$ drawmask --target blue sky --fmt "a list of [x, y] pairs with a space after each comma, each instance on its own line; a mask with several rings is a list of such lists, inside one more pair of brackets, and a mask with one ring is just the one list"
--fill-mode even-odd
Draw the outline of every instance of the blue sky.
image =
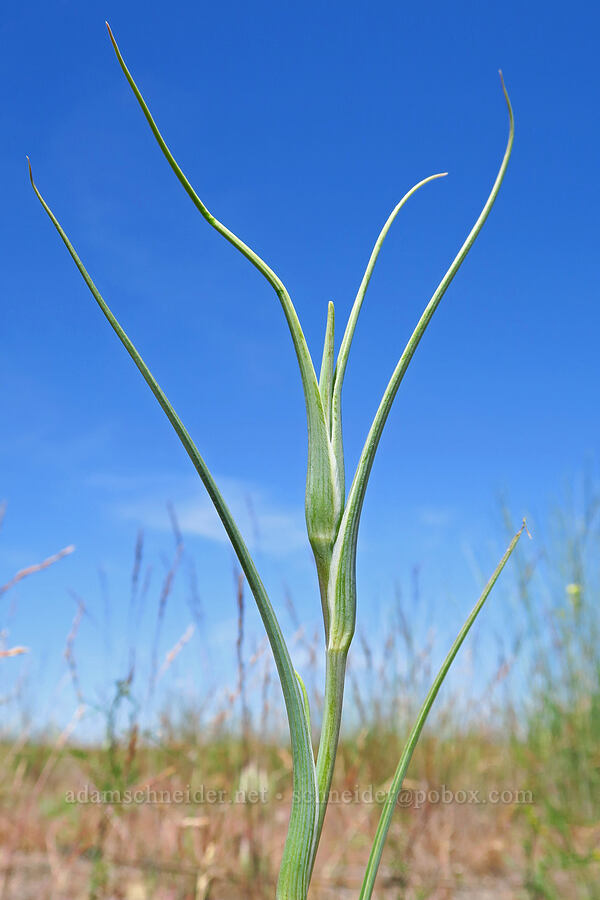
[[[108, 18], [130, 66], [176, 156], [209, 208], [274, 266], [290, 290], [314, 356], [319, 358], [328, 299], [343, 323], [380, 227], [399, 197], [420, 178], [447, 169], [449, 177], [425, 187], [402, 212], [386, 242], [360, 319], [346, 380], [344, 413], [348, 465], [356, 460], [382, 391], [417, 318], [474, 221], [491, 186], [504, 149], [508, 125], [497, 72], [502, 67], [516, 116], [515, 149], [503, 190], [483, 233], [447, 294], [404, 381], [379, 452], [364, 513], [359, 564], [360, 625], [378, 636], [395, 582], [408, 583], [413, 566], [419, 565], [429, 611], [443, 633], [455, 631], [504, 544], [497, 497], [505, 491], [517, 526], [523, 513], [540, 522], [565, 485], [598, 450], [598, 235], [597, 10], [589, 3], [420, 4], [191, 4], [34, 2], [4, 12], [2, 23], [2, 142], [3, 214], [0, 494], [9, 503], [0, 541], [0, 579], [74, 542], [76, 553], [3, 600], [8, 643], [26, 644], [32, 651], [2, 676], [6, 691], [18, 675], [31, 705], [63, 718], [73, 704], [61, 654], [79, 594], [89, 608], [77, 644], [88, 693], [122, 674], [127, 656], [126, 613], [136, 531], [144, 526], [156, 581], [137, 640], [148, 648], [165, 557], [173, 552], [166, 503], [174, 502], [197, 574], [205, 622], [173, 671], [174, 685], [202, 685], [203, 672], [233, 673], [235, 621], [231, 555], [183, 450], [99, 312], [29, 188], [24, 155], [30, 154], [39, 187], [63, 223], [100, 288], [179, 411], [241, 520], [278, 608], [288, 586], [310, 628], [318, 622], [316, 584], [303, 531], [305, 424], [300, 381], [281, 309], [268, 285], [196, 213], [156, 147], [113, 55], [103, 23]], [[183, 575], [167, 612], [160, 650], [163, 655], [190, 622]], [[98, 571], [109, 586], [110, 602], [104, 600]], [[425, 630], [432, 622], [415, 610]]]

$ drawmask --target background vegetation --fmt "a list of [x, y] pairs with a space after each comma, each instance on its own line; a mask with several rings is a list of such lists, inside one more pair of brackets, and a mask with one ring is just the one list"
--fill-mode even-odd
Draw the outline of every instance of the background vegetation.
[[[154, 647], [133, 647], [127, 666], [106, 672], [106, 685], [88, 698], [79, 679], [77, 633], [87, 613], [81, 600], [64, 648], [65, 668], [72, 685], [75, 715], [59, 733], [23, 713], [21, 729], [4, 730], [0, 751], [0, 896], [74, 898], [264, 898], [271, 897], [288, 814], [291, 760], [285, 740], [280, 700], [265, 643], [249, 648], [243, 579], [236, 577], [233, 601], [238, 615], [237, 636], [232, 632], [230, 654], [236, 659], [236, 681], [215, 700], [208, 680], [192, 704], [167, 685], [171, 675], [199, 645], [189, 628], [170, 650], [163, 647], [161, 627], [174, 583], [185, 572], [186, 552], [174, 518], [175, 546], [161, 589], [146, 613], [156, 615]], [[507, 621], [493, 677], [480, 684], [477, 653], [489, 654], [482, 625], [470, 650], [473, 657], [451, 679], [416, 754], [386, 850], [376, 895], [388, 898], [580, 898], [600, 897], [600, 661], [597, 613], [600, 537], [599, 495], [591, 481], [582, 482], [546, 522], [537, 523], [534, 540], [518, 549], [516, 562], [492, 602], [503, 609]], [[379, 811], [369, 792], [385, 789], [398, 757], [407, 728], [427, 686], [437, 641], [412, 632], [409, 623], [428, 603], [413, 572], [413, 591], [389, 600], [385, 648], [377, 647], [365, 626], [359, 632], [351, 661], [345, 732], [334, 787], [338, 794], [328, 813], [313, 891], [314, 898], [355, 897]], [[296, 655], [303, 657], [317, 726], [322, 673], [317, 668], [319, 634], [309, 635], [296, 623], [293, 598], [287, 598]], [[135, 606], [143, 590], [144, 542], [141, 534], [135, 547], [129, 602]], [[118, 791], [123, 798], [127, 791], [142, 790], [156, 803], [93, 802], [93, 791]], [[8, 670], [15, 660], [2, 658], [5, 708], [20, 705], [20, 688]], [[19, 586], [12, 578], [3, 592], [5, 605]], [[223, 791], [224, 803], [211, 802], [208, 790]]]

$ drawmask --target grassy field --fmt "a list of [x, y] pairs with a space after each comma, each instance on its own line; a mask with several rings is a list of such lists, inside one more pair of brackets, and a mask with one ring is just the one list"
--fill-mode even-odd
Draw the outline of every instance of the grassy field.
[[[8, 897], [259, 898], [273, 896], [278, 861], [287, 823], [291, 757], [284, 746], [261, 742], [252, 734], [241, 740], [224, 734], [172, 736], [160, 747], [147, 745], [133, 731], [108, 748], [37, 745], [25, 742], [2, 747], [2, 816], [0, 821], [2, 896]], [[599, 897], [600, 872], [597, 775], [591, 770], [598, 745], [590, 743], [589, 719], [575, 715], [562, 719], [544, 744], [539, 727], [529, 741], [518, 741], [474, 733], [442, 739], [430, 735], [420, 747], [393, 826], [377, 893], [383, 897]], [[378, 814], [377, 792], [387, 788], [379, 773], [391, 771], [401, 750], [399, 734], [367, 728], [343, 743], [323, 844], [319, 854], [313, 892], [314, 897], [356, 897]]]
[[[289, 811], [291, 758], [282, 730], [281, 711], [273, 707], [275, 684], [266, 653], [244, 657], [244, 590], [238, 583], [237, 682], [217, 714], [168, 705], [151, 728], [144, 722], [133, 671], [116, 685], [113, 700], [104, 713], [104, 740], [82, 742], [77, 732], [87, 704], [77, 681], [77, 620], [67, 642], [67, 660], [81, 705], [70, 726], [60, 734], [5, 734], [0, 745], [0, 898], [108, 898], [177, 900], [272, 897]], [[582, 508], [559, 513], [551, 523], [552, 545], [560, 551], [522, 551], [516, 559], [512, 578], [527, 627], [480, 696], [465, 705], [459, 693], [446, 689], [416, 754], [395, 817], [375, 895], [382, 898], [600, 898], [600, 664], [597, 616], [599, 545], [595, 503], [587, 501]], [[323, 899], [356, 897], [384, 793], [399, 756], [407, 728], [429, 680], [431, 647], [418, 647], [398, 605], [381, 663], [359, 632], [355, 651], [362, 664], [350, 672], [346, 708], [352, 713], [342, 746], [311, 895]], [[318, 726], [319, 678], [316, 669], [309, 687]], [[313, 643], [302, 636], [309, 657]], [[176, 647], [164, 666], [182, 649]]]

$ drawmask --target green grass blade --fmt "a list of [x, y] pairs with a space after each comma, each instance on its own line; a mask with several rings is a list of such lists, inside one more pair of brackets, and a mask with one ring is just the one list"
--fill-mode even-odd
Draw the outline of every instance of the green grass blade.
[[442, 665], [428, 693], [407, 741], [390, 787], [382, 812], [371, 851], [360, 895], [358, 900], [370, 900], [373, 890], [378, 869], [397, 799], [401, 789], [407, 769], [429, 713], [444, 680], [462, 644], [516, 546], [526, 526], [524, 520], [522, 526], [513, 538], [476, 604], [461, 629]]
[[438, 286], [422, 315], [405, 348], [388, 384], [366, 440], [349, 494], [345, 515], [352, 521], [354, 533], [353, 539], [356, 540], [359, 519], [368, 480], [378, 445], [391, 408], [401, 382], [419, 343], [441, 300], [480, 232], [495, 202], [504, 178], [512, 150], [514, 135], [514, 119], [511, 105], [503, 80], [502, 87], [508, 111], [509, 121], [509, 134], [505, 153], [497, 176], [489, 196], [478, 218], [454, 260]]
[[280, 879], [285, 886], [280, 897], [304, 898], [307, 891], [317, 811], [317, 795], [315, 767], [310, 732], [305, 709], [305, 701], [275, 612], [251, 556], [233, 517], [207, 466], [183, 424], [142, 358], [99, 292], [57, 219], [37, 188], [29, 165], [31, 184], [39, 200], [55, 227], [98, 305], [145, 380], [175, 431], [200, 477], [226, 531], [256, 601], [273, 653], [283, 691], [289, 725], [293, 759], [294, 793], [289, 828], [281, 870]]

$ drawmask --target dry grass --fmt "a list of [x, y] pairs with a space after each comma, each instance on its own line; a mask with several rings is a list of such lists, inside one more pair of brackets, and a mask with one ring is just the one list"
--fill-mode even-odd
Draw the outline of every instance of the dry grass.
[[[120, 897], [193, 898], [272, 897], [289, 810], [290, 757], [283, 747], [227, 737], [157, 748], [136, 744], [133, 733], [118, 747], [118, 773], [107, 751], [89, 748], [3, 747], [1, 835], [3, 897]], [[387, 850], [378, 897], [427, 897], [480, 896], [488, 884], [492, 897], [513, 897], [523, 885], [524, 864], [518, 803], [491, 806], [420, 800], [422, 794], [435, 790], [480, 790], [482, 798], [523, 776], [507, 768], [506, 755], [499, 747], [480, 744], [477, 753], [482, 764], [474, 774], [470, 764], [476, 752], [471, 738], [448, 742], [426, 741], [420, 750], [410, 784], [414, 805], [398, 810]], [[366, 792], [386, 787], [374, 772], [391, 771], [399, 750], [398, 737], [363, 733], [342, 746], [336, 784], [339, 800], [331, 805], [316, 868], [313, 897], [321, 898], [356, 896], [379, 811]], [[178, 801], [177, 791], [223, 790], [226, 801], [196, 803], [66, 803], [67, 791], [126, 790], [125, 786]], [[242, 787], [249, 798], [269, 796], [267, 802], [231, 802]]]

